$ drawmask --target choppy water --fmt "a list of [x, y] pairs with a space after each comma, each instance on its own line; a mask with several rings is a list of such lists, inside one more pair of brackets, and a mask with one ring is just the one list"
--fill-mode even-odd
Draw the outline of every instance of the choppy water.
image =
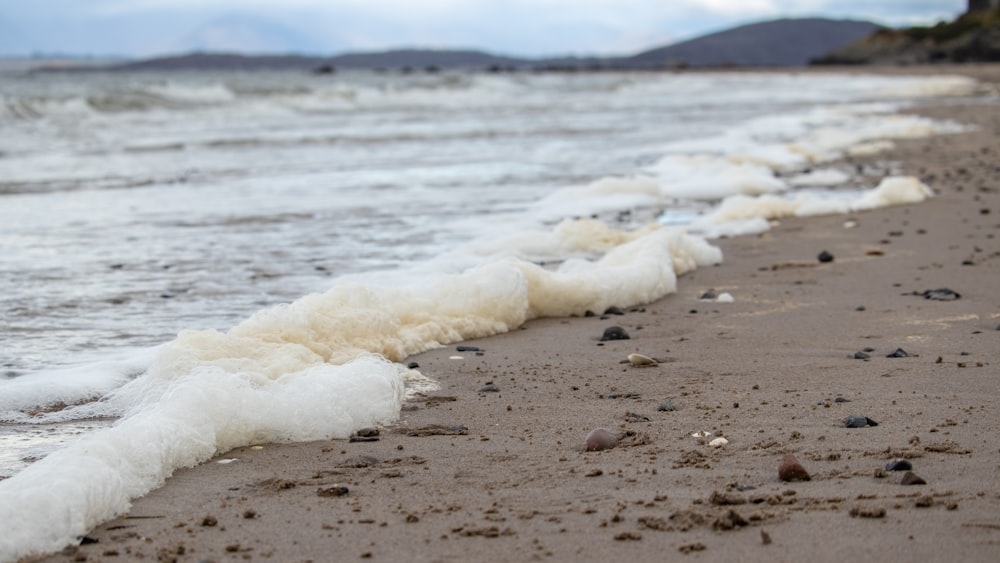
[[[874, 192], [835, 161], [849, 151], [878, 151], [887, 139], [947, 132], [950, 126], [895, 114], [901, 107], [929, 96], [962, 95], [973, 86], [965, 78], [798, 74], [436, 74], [432, 75], [252, 73], [20, 74], [0, 74], [0, 336], [0, 475], [18, 475], [0, 483], [0, 515], [29, 503], [38, 518], [26, 518], [0, 542], [0, 557], [48, 548], [121, 509], [128, 498], [154, 487], [177, 467], [202, 461], [217, 451], [258, 441], [344, 437], [357, 426], [393, 420], [406, 387], [424, 380], [393, 362], [435, 345], [511, 329], [526, 319], [650, 301], [675, 290], [677, 275], [722, 258], [704, 237], [766, 229], [766, 217], [848, 211], [923, 199], [926, 190], [913, 180], [893, 181]], [[599, 220], [563, 221], [595, 214], [612, 218], [612, 229]], [[95, 486], [107, 492], [99, 503], [86, 494]], [[63, 529], [39, 532], [50, 521], [68, 522]]]

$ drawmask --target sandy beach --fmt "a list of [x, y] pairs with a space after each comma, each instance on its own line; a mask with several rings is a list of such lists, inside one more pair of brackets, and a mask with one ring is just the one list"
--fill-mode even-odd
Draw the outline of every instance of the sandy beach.
[[[1000, 229], [1000, 67], [970, 66], [901, 71], [963, 73], [983, 80], [983, 96], [915, 109], [922, 115], [976, 125], [974, 131], [898, 143], [894, 151], [851, 161], [873, 186], [886, 173], [915, 175], [937, 192], [929, 202], [843, 216], [783, 220], [764, 235], [718, 240], [725, 262], [682, 277], [678, 294], [617, 314], [533, 321], [511, 333], [431, 351], [408, 359], [441, 388], [406, 403], [398, 424], [358, 440], [257, 446], [230, 451], [201, 466], [179, 471], [161, 488], [135, 501], [128, 515], [105, 523], [49, 561], [530, 561], [685, 561], [996, 561], [1000, 550]], [[617, 438], [612, 448], [585, 452], [586, 437], [601, 427]], [[778, 469], [791, 454], [811, 479], [782, 481]], [[635, 367], [626, 358], [635, 352], [656, 360], [656, 366]], [[630, 339], [601, 341], [606, 328], [622, 328]], [[701, 299], [706, 292], [729, 293], [734, 302]], [[910, 470], [886, 470], [896, 460], [908, 461]], [[848, 416], [869, 425], [847, 428]]]

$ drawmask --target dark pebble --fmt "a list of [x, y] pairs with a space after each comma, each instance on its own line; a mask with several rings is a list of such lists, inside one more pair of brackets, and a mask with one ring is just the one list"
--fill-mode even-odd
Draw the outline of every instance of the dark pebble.
[[416, 362], [411, 362], [407, 365], [408, 369], [417, 369], [419, 366], [420, 365]]
[[911, 471], [907, 471], [903, 476], [900, 483], [902, 485], [925, 485], [926, 481]]
[[948, 288], [938, 288], [940, 289], [927, 290], [917, 295], [921, 295], [926, 299], [944, 301], [953, 301], [961, 298], [960, 294]]
[[469, 346], [461, 345], [456, 347], [457, 352], [477, 352], [481, 349], [475, 346]]
[[850, 400], [844, 397], [837, 396], [834, 400], [834, 402], [838, 403], [842, 403], [851, 402]]
[[859, 306], [857, 307], [856, 307], [855, 311], [861, 312], [866, 311], [866, 307], [864, 306]]
[[593, 317], [597, 315], [592, 311], [588, 309], [588, 310], [585, 311], [584, 316], [585, 317]]
[[807, 471], [792, 454], [786, 454], [782, 460], [778, 470], [779, 479], [783, 481], [808, 481], [812, 479]]
[[701, 295], [699, 299], [706, 300], [713, 300], [717, 298], [717, 294], [714, 291], [710, 290], [705, 292]]
[[361, 436], [353, 435], [349, 437], [349, 442], [354, 443], [372, 442], [376, 442], [381, 439], [377, 436]]
[[600, 340], [602, 341], [621, 340], [627, 340], [631, 338], [626, 331], [621, 327], [617, 326], [613, 326], [606, 329], [605, 330]]
[[848, 428], [862, 428], [870, 426], [876, 426], [879, 424], [868, 417], [851, 415], [845, 419], [844, 426]]
[[834, 256], [830, 253], [825, 250], [819, 254], [817, 258], [819, 262], [824, 263], [834, 262]]
[[651, 420], [647, 416], [632, 412], [626, 412], [625, 416], [626, 420], [631, 421], [636, 421], [641, 422]]
[[358, 430], [355, 434], [360, 437], [376, 437], [380, 435], [379, 429], [375, 428], [363, 428]]
[[488, 393], [492, 393], [499, 392], [500, 388], [494, 384], [487, 384], [477, 389], [477, 392]]
[[901, 348], [898, 348], [886, 356], [888, 358], [905, 358], [910, 356], [906, 351]]
[[885, 467], [885, 471], [907, 471], [912, 470], [912, 465], [910, 461], [903, 459], [895, 460], [889, 463]]
[[867, 353], [860, 351], [859, 351], [854, 354], [853, 358], [856, 359], [862, 360], [866, 360], [870, 359], [870, 355]]
[[604, 312], [605, 315], [624, 315], [625, 313], [623, 309], [617, 306], [609, 306]]
[[78, 537], [79, 545], [88, 545], [92, 544], [99, 543], [98, 539], [92, 536], [85, 535]]
[[353, 456], [346, 459], [338, 465], [338, 467], [357, 468], [362, 468], [371, 467], [379, 464], [380, 463], [378, 459], [372, 456], [364, 455], [359, 456]]
[[335, 485], [328, 487], [322, 487], [317, 490], [317, 495], [323, 497], [339, 497], [347, 495], [349, 491], [348, 487], [341, 485]]
[[677, 411], [678, 408], [675, 403], [669, 399], [665, 399], [665, 400], [661, 402], [657, 409], [658, 411], [663, 412], [668, 412]]

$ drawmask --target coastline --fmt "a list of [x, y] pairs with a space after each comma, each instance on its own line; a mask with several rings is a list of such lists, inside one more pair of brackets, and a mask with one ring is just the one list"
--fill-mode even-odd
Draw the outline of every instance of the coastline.
[[[1000, 498], [994, 488], [1000, 451], [1000, 391], [995, 386], [1000, 313], [994, 294], [1000, 251], [996, 238], [1000, 200], [995, 165], [1000, 116], [996, 106], [936, 105], [918, 108], [919, 113], [979, 125], [978, 131], [897, 143], [896, 152], [853, 160], [861, 166], [883, 163], [919, 177], [939, 193], [926, 203], [841, 216], [788, 219], [764, 235], [713, 241], [724, 250], [724, 264], [682, 276], [678, 294], [610, 318], [542, 319], [506, 334], [463, 344], [481, 348], [481, 354], [446, 347], [410, 358], [441, 385], [429, 398], [408, 402], [395, 428], [383, 429], [377, 442], [334, 441], [241, 448], [196, 468], [178, 471], [163, 487], [134, 502], [130, 516], [105, 523], [91, 532], [92, 542], [51, 557], [52, 561], [150, 558], [188, 560], [269, 559], [287, 561], [342, 559], [483, 560], [650, 558], [668, 553], [712, 560], [864, 557], [991, 560], [1000, 541]], [[617, 448], [597, 452], [582, 452], [586, 434], [598, 426], [628, 434]], [[897, 473], [874, 477], [887, 462], [907, 456], [926, 485], [903, 486]], [[809, 482], [779, 482], [777, 468], [785, 453], [793, 453], [813, 476]], [[907, 72], [969, 73], [997, 84], [998, 68], [931, 67]], [[632, 352], [666, 360], [656, 367], [637, 368], [621, 363]], [[918, 293], [946, 286], [962, 295], [955, 301], [927, 300]], [[730, 444], [716, 449], [689, 435], [702, 430], [725, 436]], [[616, 324], [628, 330], [631, 340], [597, 342], [605, 328]], [[697, 298], [709, 289], [734, 295], [734, 303], [707, 303]], [[870, 416], [879, 426], [843, 428], [846, 415]], [[438, 435], [407, 435], [436, 424]], [[815, 257], [825, 249], [835, 260], [821, 264]], [[680, 409], [656, 410], [666, 398]], [[852, 356], [871, 347], [867, 362]], [[887, 358], [898, 347], [910, 357]], [[499, 392], [478, 391], [491, 382]], [[467, 433], [447, 433], [460, 424]]]

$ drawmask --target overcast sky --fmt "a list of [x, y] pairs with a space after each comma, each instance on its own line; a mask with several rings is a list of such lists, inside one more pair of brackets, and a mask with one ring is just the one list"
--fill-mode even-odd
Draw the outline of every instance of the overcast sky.
[[299, 52], [327, 55], [350, 51], [406, 47], [443, 48], [475, 48], [499, 54], [527, 56], [607, 54], [629, 54], [744, 23], [784, 17], [815, 16], [872, 20], [890, 26], [922, 25], [953, 18], [964, 10], [967, 0], [0, 0], [0, 54], [50, 53], [137, 56], [142, 57], [182, 52], [194, 49], [257, 52]]

